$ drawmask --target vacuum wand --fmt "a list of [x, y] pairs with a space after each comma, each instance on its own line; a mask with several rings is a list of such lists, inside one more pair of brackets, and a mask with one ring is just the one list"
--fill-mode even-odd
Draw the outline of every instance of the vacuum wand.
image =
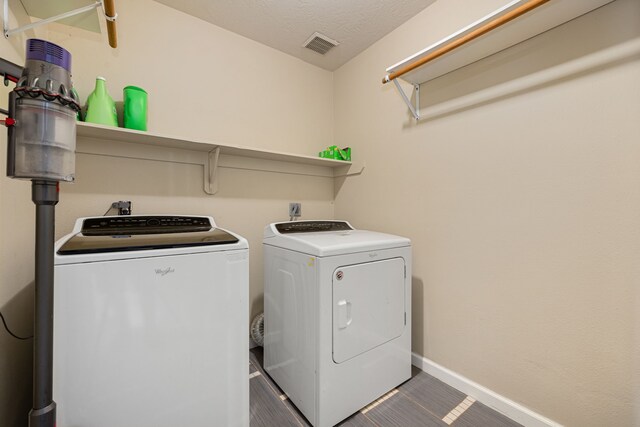
[[53, 362], [53, 328], [54, 252], [55, 207], [58, 201], [58, 183], [54, 181], [48, 181], [32, 180], [32, 200], [36, 206], [35, 277], [35, 298], [33, 384], [33, 408], [29, 414], [29, 427], [46, 427], [55, 426], [56, 414], [56, 405], [53, 399], [52, 382]]

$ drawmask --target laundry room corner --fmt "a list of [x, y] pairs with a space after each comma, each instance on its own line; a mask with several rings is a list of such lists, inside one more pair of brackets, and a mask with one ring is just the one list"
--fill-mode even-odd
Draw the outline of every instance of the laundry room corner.
[[[195, 0], [0, 0], [4, 34], [0, 41], [0, 169], [0, 427], [197, 427], [366, 426], [639, 427], [640, 415], [640, 0], [289, 0], [248, 2]], [[34, 165], [16, 174], [16, 163]]]

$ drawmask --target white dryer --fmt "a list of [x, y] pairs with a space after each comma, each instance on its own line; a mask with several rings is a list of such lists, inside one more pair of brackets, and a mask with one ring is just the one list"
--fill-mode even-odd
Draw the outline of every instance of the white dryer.
[[248, 244], [244, 238], [216, 227], [212, 218], [197, 216], [119, 216], [78, 219], [72, 232], [57, 242], [55, 260], [54, 335], [53, 397], [57, 404], [57, 425], [61, 427], [174, 427], [249, 426], [248, 329]]
[[298, 221], [271, 224], [265, 228], [263, 244], [265, 269], [264, 280], [265, 331], [264, 346], [264, 362], [266, 370], [313, 426], [326, 427], [334, 425], [410, 378], [411, 371], [411, 245], [407, 238], [353, 228], [349, 223], [342, 221]]

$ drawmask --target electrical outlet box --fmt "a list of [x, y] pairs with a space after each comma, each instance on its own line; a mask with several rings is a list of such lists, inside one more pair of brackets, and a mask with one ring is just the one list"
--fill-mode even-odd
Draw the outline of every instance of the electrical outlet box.
[[132, 202], [130, 201], [120, 201], [116, 202], [113, 202], [111, 206], [112, 209], [118, 209], [118, 215], [131, 215], [132, 213]]
[[289, 217], [300, 217], [301, 215], [301, 203], [293, 202], [294, 203], [289, 203]]

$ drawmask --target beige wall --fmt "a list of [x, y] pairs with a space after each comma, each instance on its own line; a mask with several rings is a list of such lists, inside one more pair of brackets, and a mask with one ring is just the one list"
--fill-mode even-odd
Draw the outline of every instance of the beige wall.
[[[333, 117], [333, 74], [262, 45], [148, 0], [118, 2], [119, 24], [119, 49], [109, 49], [105, 36], [54, 24], [36, 32], [0, 40], [0, 57], [24, 64], [24, 40], [29, 37], [38, 36], [60, 44], [72, 53], [74, 82], [83, 100], [92, 91], [96, 75], [106, 76], [110, 93], [116, 101], [122, 101], [122, 87], [131, 84], [141, 86], [149, 92], [149, 130], [156, 132], [247, 146], [311, 155], [332, 143]], [[213, 215], [220, 226], [239, 232], [250, 240], [251, 314], [262, 311], [262, 275], [261, 242], [264, 224], [287, 219], [288, 201], [302, 201], [304, 218], [333, 217], [333, 178], [227, 168], [220, 169], [220, 191], [213, 197], [202, 192], [202, 166], [96, 156], [79, 154], [77, 158], [77, 182], [63, 185], [57, 212], [57, 238], [69, 232], [76, 217], [102, 214], [113, 200], [133, 200], [135, 213], [187, 213]], [[16, 331], [27, 335], [32, 323], [34, 207], [30, 199], [30, 184], [0, 177], [0, 237], [0, 308]], [[26, 426], [26, 413], [30, 408], [31, 344], [13, 340], [0, 331], [0, 426]], [[18, 1], [11, 0], [12, 26], [26, 21]], [[0, 163], [5, 163], [6, 132], [0, 132]], [[6, 107], [6, 90], [3, 85], [0, 94], [0, 106]]]
[[352, 220], [357, 227], [378, 229], [411, 237], [414, 247], [413, 296], [413, 350], [418, 353], [560, 423], [572, 426], [640, 426], [638, 377], [639, 367], [640, 199], [640, 1], [619, 0], [591, 14], [421, 87], [421, 102], [426, 119], [415, 123], [392, 85], [380, 85], [384, 69], [494, 9], [502, 0], [440, 0], [335, 72], [335, 142], [350, 147], [368, 163], [364, 175], [347, 179], [336, 199], [336, 217]]

